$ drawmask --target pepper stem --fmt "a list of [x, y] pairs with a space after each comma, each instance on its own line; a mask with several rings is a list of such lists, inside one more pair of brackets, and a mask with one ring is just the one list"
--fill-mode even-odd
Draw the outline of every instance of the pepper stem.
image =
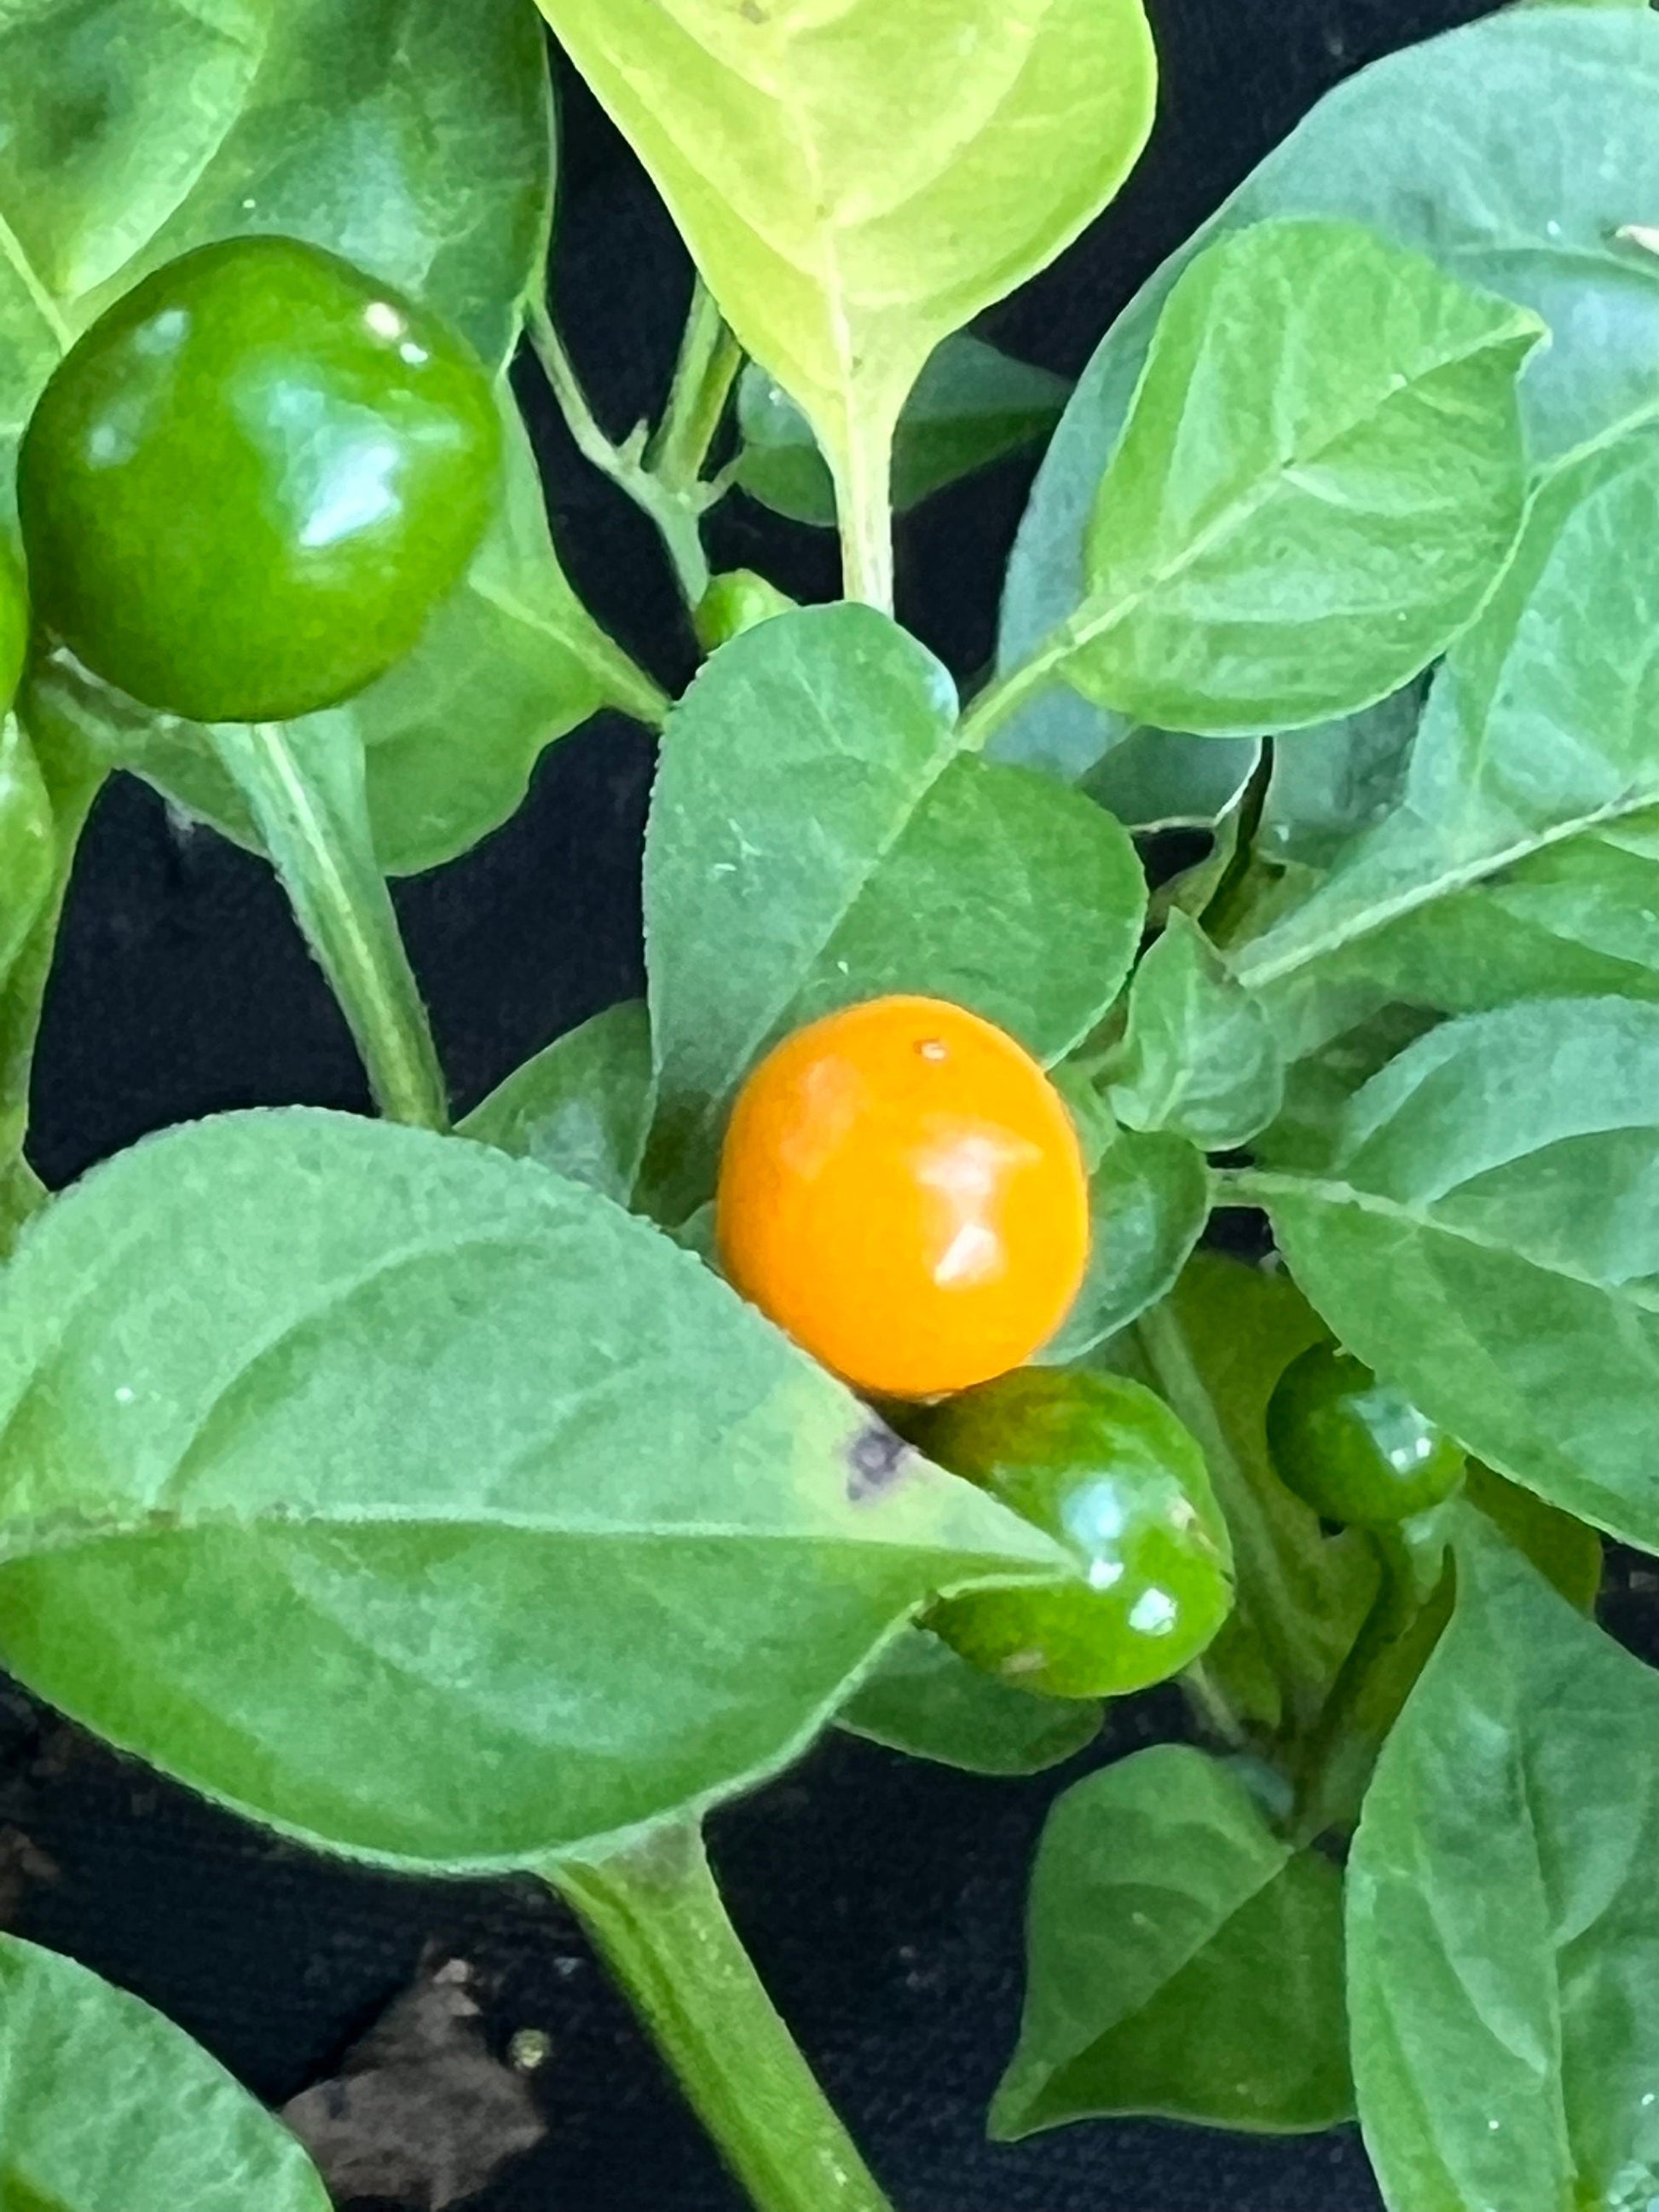
[[447, 1093], [424, 1005], [405, 952], [387, 885], [374, 854], [362, 743], [349, 732], [295, 724], [221, 725], [211, 732], [217, 757], [243, 799], [291, 902], [295, 916], [349, 1023], [381, 1111], [389, 1119], [442, 1133], [450, 1127]]

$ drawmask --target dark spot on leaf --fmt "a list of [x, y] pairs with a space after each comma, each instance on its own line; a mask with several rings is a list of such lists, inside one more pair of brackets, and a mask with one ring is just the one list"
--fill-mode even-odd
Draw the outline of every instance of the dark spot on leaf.
[[739, 12], [745, 21], [756, 24], [764, 24], [768, 19], [768, 12], [760, 3], [760, 0], [741, 0]]
[[849, 1470], [848, 1496], [854, 1504], [868, 1503], [891, 1492], [917, 1459], [901, 1437], [884, 1424], [873, 1421], [854, 1439], [848, 1450]]

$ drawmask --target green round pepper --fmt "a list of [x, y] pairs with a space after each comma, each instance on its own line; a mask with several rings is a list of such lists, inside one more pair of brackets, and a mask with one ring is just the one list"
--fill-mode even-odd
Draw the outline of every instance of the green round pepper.
[[1466, 1455], [1393, 1386], [1381, 1381], [1363, 1363], [1333, 1345], [1321, 1343], [1293, 1360], [1277, 1384], [1267, 1410], [1268, 1442], [1275, 1468], [1286, 1487], [1325, 1519], [1346, 1525], [1383, 1527], [1443, 1504], [1462, 1483]]
[[71, 348], [39, 402], [19, 456], [19, 504], [37, 613], [95, 673], [150, 707], [204, 721], [286, 720], [350, 696], [410, 651], [433, 608], [459, 581], [495, 506], [502, 433], [489, 378], [467, 346], [434, 318], [335, 256], [289, 239], [261, 236], [216, 243], [166, 265], [120, 299]]
[[1034, 1692], [1074, 1698], [1124, 1694], [1173, 1676], [1206, 1649], [1225, 1620], [1232, 1600], [1229, 1536], [1198, 1443], [1158, 1396], [1132, 1381], [1101, 1373], [1028, 1368], [976, 1388], [921, 1414], [907, 1425], [918, 1448], [1053, 1536], [1079, 1563], [1079, 1580], [1051, 1589], [984, 1590], [940, 1601], [927, 1624], [975, 1665]]
[[21, 571], [13, 556], [3, 535], [0, 532], [0, 714], [8, 708], [16, 691], [24, 665], [29, 625], [27, 599]]
[[798, 604], [757, 572], [745, 568], [714, 574], [693, 614], [694, 629], [699, 642], [710, 653], [739, 635], [775, 617], [793, 611]]

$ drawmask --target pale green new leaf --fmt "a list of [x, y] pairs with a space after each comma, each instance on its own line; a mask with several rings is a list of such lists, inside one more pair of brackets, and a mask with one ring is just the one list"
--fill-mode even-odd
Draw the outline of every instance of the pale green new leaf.
[[1659, 756], [1651, 739], [1659, 694], [1652, 645], [1659, 627], [1659, 580], [1629, 550], [1659, 530], [1659, 431], [1650, 428], [1599, 447], [1556, 472], [1536, 499], [1517, 557], [1481, 619], [1458, 645], [1437, 678], [1412, 755], [1401, 804], [1379, 823], [1346, 847], [1310, 896], [1237, 953], [1235, 970], [1291, 1019], [1310, 971], [1334, 963], [1364, 972], [1372, 946], [1395, 973], [1384, 934], [1390, 927], [1583, 837], [1610, 835], [1659, 803]]
[[1140, 0], [540, 0], [572, 59], [646, 164], [737, 336], [811, 421], [842, 492], [860, 506], [885, 478], [888, 444], [904, 399], [936, 345], [1048, 263], [1112, 198], [1137, 159], [1152, 125], [1156, 64]]
[[1223, 240], [1193, 264], [1170, 295], [1121, 441], [1099, 488], [1088, 532], [1083, 604], [1032, 658], [1030, 679], [1060, 678], [1097, 702], [1162, 727], [1218, 737], [1294, 728], [1355, 711], [1393, 694], [1436, 657], [1473, 617], [1510, 553], [1521, 520], [1526, 483], [1515, 382], [1544, 327], [1530, 313], [1449, 279], [1431, 262], [1354, 225], [1311, 221], [1267, 222]]
[[644, 874], [650, 1003], [659, 1081], [659, 1120], [649, 1154], [653, 1209], [678, 1220], [708, 1194], [729, 1102], [759, 1055], [782, 1034], [841, 1006], [893, 992], [915, 992], [958, 1002], [1010, 1030], [1045, 1062], [1058, 1060], [1088, 1033], [1115, 997], [1138, 945], [1146, 902], [1144, 878], [1127, 836], [1097, 806], [1047, 779], [964, 755], [950, 676], [925, 649], [874, 610], [847, 604], [782, 615], [734, 639], [706, 667], [669, 719], [651, 814]]
[[[1007, 355], [964, 331], [946, 339], [928, 359], [900, 417], [893, 449], [892, 498], [895, 512], [907, 511], [936, 490], [1040, 442], [1059, 421], [1069, 389], [1064, 379]], [[776, 513], [808, 524], [833, 528], [837, 518], [834, 483], [805, 416], [765, 373], [751, 363], [738, 383], [738, 415], [742, 445], [732, 471], [737, 485]]]
[[1354, 2070], [1365, 2141], [1389, 2204], [1399, 2212], [1565, 2212], [1565, 2207], [1644, 2208], [1659, 2185], [1659, 2004], [1652, 1971], [1659, 1925], [1652, 1868], [1659, 1845], [1659, 1681], [1554, 1593], [1522, 1559], [1468, 1515], [1459, 1532], [1457, 1611], [1380, 1759], [1349, 1864], [1347, 1931]]
[[98, 1170], [36, 1219], [0, 1281], [0, 1664], [105, 1739], [250, 1815], [320, 1844], [384, 1862], [456, 1869], [511, 1867], [726, 1796], [799, 1753], [907, 1615], [942, 1586], [1054, 1573], [1059, 1553], [982, 1493], [926, 1465], [690, 1255], [589, 1189], [479, 1146], [340, 1115], [298, 1111], [226, 1116], [153, 1139]]
[[297, 2141], [198, 2045], [149, 2007], [66, 1959], [0, 1932], [0, 2202], [11, 2212], [329, 2212], [330, 2201], [320, 2178]]
[[1576, 1516], [1630, 1541], [1659, 1550], [1659, 1474], [1652, 1451], [1651, 1417], [1659, 1357], [1659, 1006], [1607, 999], [1535, 1001], [1451, 1023], [1431, 1032], [1364, 1086], [1340, 1119], [1328, 1159], [1315, 1174], [1261, 1173], [1251, 1179], [1297, 1281], [1340, 1339], [1488, 1464]]
[[1177, 909], [1140, 964], [1129, 994], [1127, 1027], [1121, 1051], [1113, 1063], [1109, 1099], [1119, 1119], [1135, 1129], [1169, 1129], [1206, 1151], [1221, 1151], [1241, 1146], [1277, 1116], [1284, 1099], [1285, 1072], [1281, 1054], [1263, 1010], [1236, 981], [1199, 926]]
[[[1334, 89], [1204, 228], [1162, 267], [1106, 336], [1078, 387], [1045, 461], [1010, 568], [998, 657], [1004, 671], [1019, 665], [1078, 606], [1085, 592], [1084, 544], [1098, 483], [1123, 428], [1158, 318], [1176, 281], [1213, 239], [1277, 216], [1346, 217], [1431, 255], [1448, 273], [1538, 311], [1551, 330], [1551, 343], [1533, 359], [1519, 393], [1531, 453], [1546, 461], [1653, 409], [1659, 346], [1659, 259], [1623, 230], [1653, 222], [1659, 198], [1659, 25], [1646, 9], [1544, 6], [1500, 10], [1485, 20], [1389, 56]], [[995, 743], [999, 757], [1063, 763], [1074, 776], [1101, 759], [1103, 799], [1127, 822], [1214, 818], [1224, 771], [1203, 746], [1164, 740], [1059, 687], [1033, 702]], [[1119, 745], [1142, 757], [1120, 780], [1109, 756]], [[1243, 748], [1231, 789], [1249, 773]]]
[[520, 1067], [459, 1124], [457, 1133], [592, 1187], [621, 1205], [628, 1203], [641, 1163], [654, 1097], [649, 1024], [643, 1003], [633, 1000], [613, 1006], [554, 1042]]
[[1077, 1783], [1053, 1808], [1041, 1842], [1029, 1906], [1029, 1981], [1019, 2045], [992, 2107], [992, 2133], [1004, 2141], [1084, 2118], [1144, 2113], [1254, 2132], [1302, 2132], [1331, 2127], [1351, 2116], [1342, 1955], [1341, 1876], [1330, 1860], [1286, 1844], [1239, 1779], [1220, 1763], [1188, 1747], [1164, 1744]]

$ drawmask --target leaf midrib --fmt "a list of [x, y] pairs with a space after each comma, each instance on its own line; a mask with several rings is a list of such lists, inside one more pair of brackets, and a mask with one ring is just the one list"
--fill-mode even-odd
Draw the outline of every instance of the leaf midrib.
[[1284, 949], [1274, 957], [1256, 957], [1273, 944], [1271, 933], [1241, 949], [1235, 957], [1234, 970], [1240, 981], [1256, 991], [1281, 981], [1305, 967], [1334, 956], [1425, 907], [1474, 888], [1484, 881], [1550, 849], [1659, 806], [1659, 781], [1653, 791], [1626, 796], [1443, 869], [1434, 876], [1364, 907], [1319, 935]]
[[73, 332], [42, 277], [31, 263], [15, 229], [0, 211], [0, 257], [14, 271], [62, 355], [73, 342]]
[[[1295, 472], [1319, 465], [1341, 443], [1424, 384], [1492, 349], [1520, 343], [1533, 327], [1524, 311], [1517, 308], [1510, 325], [1489, 331], [1439, 359], [1400, 389], [1385, 392], [1378, 402], [1350, 418], [1316, 444], [1285, 459], [1247, 493], [1225, 507], [1208, 526], [1163, 565], [1154, 565], [1142, 582], [1091, 616], [1092, 586], [1075, 612], [1050, 634], [1045, 646], [1003, 680], [1017, 676], [1027, 690], [1060, 674], [1066, 662], [1098, 643], [1154, 596], [1176, 582], [1216, 548], [1250, 522], [1280, 494]], [[1085, 560], [1093, 517], [1133, 425], [1133, 407], [1085, 523]], [[1142, 381], [1152, 374], [1152, 356], [1150, 353]]]
[[[687, 1124], [686, 1148], [691, 1152], [705, 1144], [720, 1122], [742, 1077], [800, 996], [803, 982], [811, 976], [947, 770], [966, 753], [960, 716], [933, 753], [929, 773], [883, 836], [874, 843], [824, 934], [793, 968], [790, 986], [764, 1019], [751, 1024], [716, 1091], [700, 1083], [689, 1086], [699, 1101], [696, 1116]], [[815, 695], [811, 702], [823, 727], [833, 741], [838, 726], [819, 708]], [[666, 1052], [657, 1060], [659, 1080], [672, 1072]], [[653, 1019], [653, 1035], [667, 1035], [667, 1025]]]
[[[1297, 1855], [1289, 1844], [1280, 1844], [1281, 1856], [1245, 1893], [1232, 1899], [1224, 1911], [1192, 1943], [1178, 1947], [1158, 1984], [1131, 2006], [1091, 2028], [1086, 2040], [1078, 2045], [1049, 2074], [1044, 2094], [1053, 2094], [1069, 2073], [1085, 2064], [1101, 2042], [1127, 2029], [1167, 1995], [1171, 1984], [1224, 1937], [1234, 1921], [1261, 1896], [1284, 1879]], [[1152, 1888], [1176, 1899], [1190, 1899], [1191, 1892], [1173, 1881], [1159, 1886], [1143, 1875], [1132, 1882], [1112, 1886], [1138, 1890]], [[1043, 2094], [1030, 2101], [1041, 2109]], [[1192, 1825], [1203, 1833], [1201, 1824]], [[1171, 1858], [1176, 1856], [1171, 1843]]]
[[359, 1532], [472, 1531], [481, 1534], [513, 1534], [546, 1540], [702, 1546], [720, 1543], [861, 1551], [871, 1547], [923, 1559], [978, 1559], [1015, 1579], [1042, 1579], [1035, 1565], [946, 1540], [888, 1540], [878, 1516], [871, 1515], [866, 1534], [860, 1528], [796, 1529], [711, 1521], [674, 1524], [619, 1519], [554, 1520], [532, 1513], [468, 1506], [448, 1511], [428, 1506], [415, 1512], [401, 1504], [347, 1511], [267, 1504], [249, 1512], [227, 1507], [189, 1511], [157, 1508], [97, 1521], [88, 1515], [37, 1515], [0, 1527], [0, 1571], [29, 1561], [157, 1537], [232, 1534], [257, 1538], [289, 1534], [349, 1535]]
[[[1659, 1288], [1644, 1293], [1629, 1283], [1610, 1284], [1556, 1257], [1543, 1258], [1470, 1225], [1445, 1219], [1431, 1211], [1359, 1187], [1335, 1176], [1306, 1176], [1255, 1169], [1241, 1172], [1232, 1188], [1270, 1209], [1275, 1198], [1342, 1206], [1455, 1242], [1559, 1278], [1646, 1312], [1659, 1315]], [[1513, 1164], [1512, 1161], [1492, 1163], [1493, 1168]], [[1603, 1135], [1616, 1132], [1600, 1130], [1586, 1133]]]

